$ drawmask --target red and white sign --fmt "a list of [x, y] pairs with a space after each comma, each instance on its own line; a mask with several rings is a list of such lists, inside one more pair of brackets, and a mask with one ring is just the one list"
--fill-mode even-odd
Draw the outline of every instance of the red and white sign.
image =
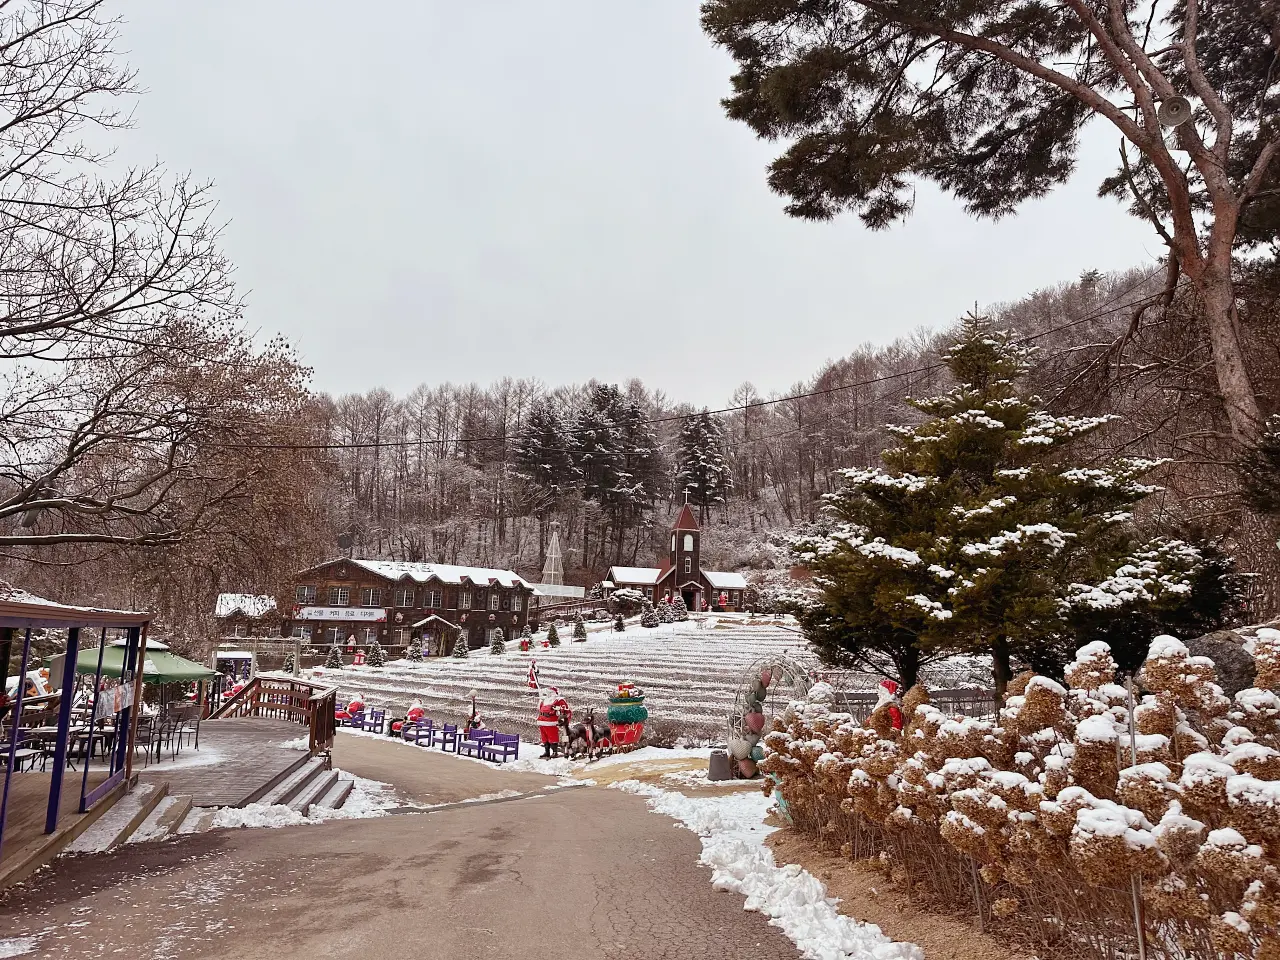
[[382, 608], [336, 607], [317, 607], [311, 606], [301, 608], [297, 615], [297, 619], [305, 620], [332, 621], [386, 622], [386, 611]]

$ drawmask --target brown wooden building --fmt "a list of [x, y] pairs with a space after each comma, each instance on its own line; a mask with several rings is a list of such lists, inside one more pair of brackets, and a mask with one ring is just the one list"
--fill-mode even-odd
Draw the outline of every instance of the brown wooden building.
[[471, 649], [486, 645], [499, 627], [508, 641], [528, 624], [533, 587], [513, 571], [437, 564], [338, 558], [294, 575], [294, 595], [283, 624], [285, 636], [295, 636], [315, 646], [367, 647], [376, 638], [381, 645], [399, 654], [416, 637], [424, 639], [424, 652], [435, 655], [451, 652], [456, 635], [464, 635]]
[[240, 638], [280, 638], [281, 616], [276, 598], [272, 596], [224, 593], [217, 596], [214, 615], [217, 635], [222, 641]]
[[700, 530], [690, 507], [685, 505], [672, 528], [669, 552], [659, 567], [632, 567], [614, 566], [609, 569], [604, 585], [606, 592], [623, 588], [635, 589], [653, 602], [681, 595], [690, 611], [712, 608], [733, 611], [741, 608], [748, 584], [742, 574], [705, 570], [701, 567]]

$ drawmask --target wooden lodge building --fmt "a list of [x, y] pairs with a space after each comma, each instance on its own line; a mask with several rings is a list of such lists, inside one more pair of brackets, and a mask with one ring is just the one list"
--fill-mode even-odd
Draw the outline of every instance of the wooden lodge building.
[[690, 507], [686, 504], [679, 515], [671, 532], [669, 553], [658, 568], [613, 566], [609, 570], [603, 585], [606, 592], [623, 588], [634, 589], [653, 602], [680, 594], [690, 612], [709, 609], [739, 610], [743, 604], [747, 583], [742, 574], [703, 570], [700, 563], [700, 530]]
[[455, 638], [461, 634], [472, 649], [487, 645], [498, 628], [508, 640], [518, 635], [529, 621], [533, 586], [512, 571], [438, 564], [356, 559], [335, 559], [294, 575], [293, 607], [285, 614], [282, 633], [314, 646], [366, 647], [375, 640], [393, 652], [403, 651], [415, 637], [423, 639], [424, 652], [439, 654], [451, 653]]

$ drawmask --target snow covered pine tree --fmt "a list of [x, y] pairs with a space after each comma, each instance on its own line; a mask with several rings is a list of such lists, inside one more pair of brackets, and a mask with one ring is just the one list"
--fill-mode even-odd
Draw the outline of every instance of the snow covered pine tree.
[[642, 627], [651, 628], [655, 628], [659, 626], [660, 622], [657, 612], [649, 601], [645, 600], [643, 605], [640, 622]]
[[423, 661], [423, 646], [421, 637], [414, 637], [409, 644], [407, 652], [407, 657], [409, 661], [419, 663]]
[[549, 624], [547, 639], [549, 646], [554, 647], [558, 647], [560, 643], [558, 632], [556, 624], [553, 622]]
[[295, 660], [294, 655], [291, 651], [290, 653], [286, 655], [282, 668], [282, 672], [289, 673], [293, 673]]
[[383, 667], [386, 663], [386, 656], [385, 652], [375, 637], [370, 645], [366, 657], [366, 665], [373, 667]]
[[684, 419], [680, 431], [677, 458], [677, 470], [674, 487], [676, 491], [688, 494], [688, 502], [699, 507], [701, 522], [706, 523], [709, 506], [724, 503], [732, 485], [732, 474], [727, 462], [723, 420], [705, 410]]
[[[841, 664], [867, 652], [891, 659], [904, 689], [915, 684], [921, 664], [956, 651], [992, 654], [997, 691], [1003, 696], [1014, 658], [1043, 673], [1060, 676], [1077, 643], [1067, 621], [1071, 603], [1092, 603], [1102, 617], [1122, 615], [1121, 606], [1104, 607], [1123, 587], [1114, 581], [1132, 564], [1142, 564], [1155, 582], [1168, 572], [1189, 585], [1189, 570], [1203, 571], [1183, 554], [1199, 550], [1185, 543], [1172, 550], [1157, 544], [1139, 544], [1129, 508], [1157, 488], [1139, 482], [1159, 461], [1127, 459], [1084, 467], [1070, 462], [1068, 443], [1104, 426], [1111, 417], [1050, 416], [1037, 398], [1020, 396], [1014, 384], [1025, 371], [1030, 352], [1010, 334], [971, 314], [944, 359], [957, 385], [945, 395], [907, 401], [929, 418], [913, 426], [890, 426], [899, 443], [882, 454], [888, 470], [841, 470], [841, 488], [829, 497], [829, 527], [820, 535], [799, 538], [794, 546], [822, 592], [819, 601], [798, 614], [825, 659]], [[1202, 591], [1174, 586], [1146, 626], [1144, 637], [1188, 604], [1213, 605]], [[1117, 643], [1116, 659], [1131, 669], [1146, 651], [1138, 648], [1131, 659]]]
[[325, 663], [325, 668], [336, 669], [344, 667], [344, 661], [342, 651], [338, 644], [334, 643], [330, 648]]
[[505, 643], [504, 632], [500, 627], [494, 629], [490, 644], [490, 655], [502, 655], [505, 651]]
[[573, 640], [576, 642], [582, 642], [587, 640], [587, 633], [584, 620], [580, 611], [575, 616], [573, 634]]
[[672, 609], [671, 603], [664, 598], [657, 605], [656, 612], [659, 622], [664, 624], [673, 623], [675, 620], [675, 615]]
[[671, 602], [670, 606], [674, 622], [684, 622], [689, 620], [689, 611], [682, 594], [677, 593]]
[[465, 631], [459, 630], [454, 640], [453, 657], [458, 658], [469, 658], [469, 646], [467, 637]]

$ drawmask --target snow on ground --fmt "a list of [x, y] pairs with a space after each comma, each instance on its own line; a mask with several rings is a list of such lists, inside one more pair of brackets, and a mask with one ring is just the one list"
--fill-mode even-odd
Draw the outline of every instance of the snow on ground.
[[797, 865], [778, 866], [763, 839], [776, 828], [763, 824], [773, 800], [756, 792], [731, 794], [721, 797], [693, 798], [636, 781], [621, 781], [612, 787], [646, 797], [653, 811], [670, 816], [702, 838], [700, 862], [712, 867], [712, 883], [718, 889], [744, 894], [746, 909], [763, 913], [793, 941], [804, 957], [813, 960], [924, 960], [924, 953], [916, 944], [893, 942], [876, 926], [841, 915], [835, 908], [838, 901], [827, 897], [822, 883]]
[[390, 784], [353, 776], [355, 783], [344, 804], [338, 809], [313, 807], [310, 815], [306, 816], [284, 804], [275, 805], [254, 803], [241, 807], [223, 807], [216, 812], [211, 825], [212, 829], [225, 828], [260, 827], [274, 828], [321, 823], [329, 820], [360, 819], [384, 816], [392, 809], [405, 806], [397, 798]]
[[36, 949], [37, 943], [36, 939], [32, 937], [21, 937], [17, 938], [0, 939], [0, 958], [13, 958], [22, 956], [32, 953]]
[[464, 658], [431, 658], [421, 663], [397, 660], [381, 668], [359, 667], [323, 671], [322, 676], [336, 680], [343, 697], [363, 692], [371, 705], [403, 712], [414, 699], [421, 700], [430, 717], [460, 717], [469, 712], [468, 691], [477, 691], [477, 709], [485, 725], [531, 735], [537, 695], [526, 686], [530, 658], [536, 658], [542, 684], [557, 687], [580, 718], [585, 709], [595, 707], [597, 721], [604, 722], [608, 698], [620, 681], [633, 680], [644, 689], [652, 723], [677, 723], [691, 740], [720, 739], [745, 669], [754, 661], [767, 656], [788, 655], [816, 669], [818, 663], [792, 621], [747, 621], [744, 615], [709, 616], [699, 628], [694, 620], [647, 629], [631, 624], [622, 635], [603, 628], [593, 631], [586, 642], [571, 642], [569, 629], [561, 630], [562, 646], [521, 653], [511, 640], [504, 655], [492, 656], [485, 647]]

